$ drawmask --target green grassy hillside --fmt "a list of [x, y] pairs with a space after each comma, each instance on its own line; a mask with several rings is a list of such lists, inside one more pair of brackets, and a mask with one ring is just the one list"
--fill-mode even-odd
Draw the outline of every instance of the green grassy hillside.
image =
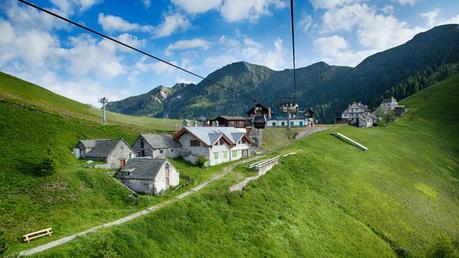
[[[76, 118], [96, 123], [101, 121], [101, 110], [72, 100], [61, 96], [43, 88], [25, 81], [19, 79], [10, 75], [0, 72], [0, 101], [16, 104], [62, 116]], [[124, 115], [111, 112], [107, 113], [108, 124], [117, 125], [127, 129], [157, 131], [175, 131], [175, 124], [181, 124], [181, 120], [157, 119]]]
[[[128, 143], [132, 143], [139, 133], [154, 131], [172, 131], [177, 120], [156, 119], [133, 117], [112, 113], [108, 114], [109, 124], [102, 127], [99, 118], [99, 110], [65, 98], [39, 87], [0, 72], [0, 231], [6, 232], [11, 252], [30, 247], [51, 240], [45, 237], [30, 244], [20, 244], [20, 238], [23, 234], [49, 227], [53, 227], [58, 237], [88, 228], [121, 217], [168, 197], [151, 198], [142, 196], [135, 205], [127, 198], [131, 193], [115, 181], [103, 170], [85, 168], [84, 161], [79, 161], [74, 158], [71, 152], [78, 139], [87, 138], [124, 138]], [[42, 165], [47, 153], [47, 146], [51, 144], [57, 156], [59, 166], [56, 174], [44, 178], [36, 173]], [[203, 177], [202, 172], [192, 170], [184, 172], [189, 178], [199, 180]], [[207, 174], [213, 171], [208, 169]]]
[[297, 151], [296, 155], [289, 156], [265, 176], [252, 183], [241, 193], [228, 193], [227, 187], [240, 180], [240, 174], [232, 173], [219, 183], [192, 197], [162, 209], [156, 213], [106, 232], [91, 235], [38, 255], [42, 257], [82, 257], [106, 255], [128, 257], [331, 257], [450, 257], [458, 255], [459, 237], [459, 125], [459, 77], [455, 76], [403, 101], [409, 109], [408, 113], [395, 124], [385, 128], [362, 129], [345, 126], [336, 130], [355, 139], [368, 147], [368, 152], [361, 151], [324, 132], [305, 138], [286, 148], [283, 152]]

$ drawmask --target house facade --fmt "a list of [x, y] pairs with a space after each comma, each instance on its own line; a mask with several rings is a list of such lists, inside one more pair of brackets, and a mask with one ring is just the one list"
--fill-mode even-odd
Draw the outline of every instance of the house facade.
[[218, 126], [221, 127], [227, 127], [244, 128], [248, 126], [249, 125], [249, 121], [248, 119], [241, 116], [220, 116], [211, 121], [216, 122], [218, 122]]
[[367, 106], [362, 104], [363, 103], [357, 103], [355, 102], [348, 106], [348, 107], [342, 114], [342, 119], [346, 120], [350, 123], [355, 123], [357, 120], [358, 116], [364, 113], [368, 113], [369, 111], [368, 107]]
[[175, 141], [171, 135], [163, 134], [141, 134], [136, 140], [132, 146], [132, 148], [135, 152], [137, 157], [141, 157], [164, 158], [175, 158], [180, 156], [180, 151], [183, 149], [179, 142]]
[[385, 111], [394, 110], [398, 105], [398, 103], [394, 97], [389, 97], [391, 98], [387, 98], [383, 99], [383, 100], [380, 105], [380, 108]]
[[376, 117], [370, 113], [361, 113], [363, 114], [359, 114], [358, 116], [356, 125], [359, 127], [363, 128], [367, 128], [373, 126], [373, 122], [374, 124], [376, 121]]
[[286, 116], [273, 116], [272, 118], [267, 121], [266, 127], [288, 127], [289, 122], [291, 127], [304, 127], [309, 124], [309, 123], [308, 119], [304, 118], [297, 117], [295, 118], [291, 118], [289, 121]]
[[124, 167], [128, 160], [135, 157], [135, 153], [125, 141], [121, 139], [116, 140], [106, 139], [97, 139], [93, 140], [80, 140], [74, 148], [74, 154], [77, 159], [81, 158], [94, 161], [101, 161], [106, 164], [96, 165], [96, 167], [103, 168], [110, 168], [114, 169]]
[[204, 157], [208, 160], [208, 165], [211, 166], [250, 156], [249, 145], [253, 143], [249, 136], [246, 134], [245, 129], [230, 127], [184, 127], [177, 132], [174, 138], [181, 144], [184, 150], [189, 152], [181, 157], [191, 162], [196, 163], [199, 157]]
[[122, 182], [124, 184], [132, 190], [139, 193], [152, 194], [159, 194], [172, 187], [179, 185], [179, 173], [171, 163], [166, 159], [156, 159], [149, 157], [140, 157], [131, 159], [127, 162], [124, 168], [122, 168], [118, 176]]

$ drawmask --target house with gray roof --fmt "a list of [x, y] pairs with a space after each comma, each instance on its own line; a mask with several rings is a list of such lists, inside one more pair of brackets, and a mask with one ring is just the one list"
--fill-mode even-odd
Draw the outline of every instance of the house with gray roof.
[[208, 161], [208, 165], [211, 166], [250, 156], [249, 146], [254, 143], [251, 138], [247, 135], [245, 128], [223, 127], [184, 127], [178, 131], [174, 137], [177, 141], [181, 143], [183, 149], [188, 151], [187, 152], [183, 152], [182, 157], [191, 162], [196, 163], [199, 157], [205, 157]]
[[122, 182], [124, 184], [132, 190], [139, 193], [152, 194], [158, 194], [172, 187], [179, 185], [179, 173], [167, 159], [160, 159], [148, 157], [131, 158], [121, 170], [118, 176]]
[[124, 166], [126, 162], [131, 158], [135, 157], [134, 153], [130, 147], [124, 140], [120, 139], [92, 139], [90, 140], [80, 140], [76, 145], [74, 149], [74, 154], [76, 158], [80, 158], [95, 161], [101, 161], [105, 163], [101, 165], [96, 165], [96, 167], [103, 168], [119, 168]]
[[174, 158], [179, 157], [182, 149], [181, 145], [178, 141], [174, 140], [172, 136], [167, 134], [141, 134], [136, 140], [132, 146], [132, 148], [136, 154], [137, 157], [141, 157], [164, 158]]

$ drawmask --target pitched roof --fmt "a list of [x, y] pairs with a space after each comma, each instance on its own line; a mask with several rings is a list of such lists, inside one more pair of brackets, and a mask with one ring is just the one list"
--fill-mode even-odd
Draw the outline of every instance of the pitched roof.
[[350, 104], [348, 108], [361, 108], [366, 109], [367, 107], [367, 106], [361, 103], [357, 103], [355, 102], [351, 104], [351, 106]]
[[129, 159], [121, 171], [130, 171], [130, 176], [124, 175], [119, 176], [125, 178], [148, 179], [154, 179], [157, 175], [160, 169], [166, 161], [166, 159], [160, 159], [148, 157], [140, 157], [134, 158]]
[[382, 100], [382, 104], [388, 104], [389, 103], [396, 102], [395, 98], [391, 97], [392, 98], [386, 98]]
[[[177, 133], [176, 137], [180, 137], [183, 130], [188, 131], [204, 143], [209, 146], [214, 144], [218, 140], [222, 137], [227, 140], [231, 144], [236, 144], [240, 139], [246, 135], [243, 131], [240, 130], [233, 127], [185, 127]], [[252, 141], [249, 139], [248, 137], [249, 141]]]
[[130, 148], [123, 140], [117, 139], [113, 140], [107, 139], [103, 139], [105, 140], [83, 140], [79, 141], [82, 142], [85, 147], [89, 148], [85, 146], [92, 146], [90, 151], [86, 154], [87, 157], [102, 158], [109, 156], [109, 155], [116, 147], [120, 142], [124, 144], [128, 147], [126, 148]]
[[158, 149], [167, 148], [180, 148], [182, 147], [180, 143], [174, 140], [172, 136], [167, 134], [141, 134], [140, 136], [144, 138], [147, 142], [149, 144], [155, 149], [158, 148]]

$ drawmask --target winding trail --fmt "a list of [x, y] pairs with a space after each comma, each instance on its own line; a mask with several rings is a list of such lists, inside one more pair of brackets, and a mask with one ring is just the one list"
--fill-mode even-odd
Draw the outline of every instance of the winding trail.
[[[211, 183], [222, 178], [233, 170], [237, 165], [249, 162], [255, 159], [265, 156], [268, 152], [264, 154], [251, 157], [232, 164], [224, 168], [218, 173], [214, 175], [202, 183], [187, 191], [171, 199], [150, 207], [148, 208], [121, 218], [117, 220], [100, 225], [81, 232], [70, 235], [50, 242], [42, 245], [19, 252], [18, 257], [27, 256], [39, 253], [67, 243], [78, 237], [83, 236], [100, 229], [107, 228], [119, 225], [154, 212], [166, 206], [174, 203], [185, 198], [190, 195], [201, 190]], [[257, 179], [262, 175], [258, 175], [253, 178], [246, 180], [232, 187], [243, 189], [249, 182]], [[314, 130], [310, 133], [306, 133], [299, 138], [306, 137], [314, 133], [321, 131], [326, 129], [322, 129], [320, 130]]]
[[230, 165], [224, 168], [218, 173], [214, 175], [202, 183], [187, 191], [169, 200], [165, 201], [153, 206], [135, 213], [129, 215], [114, 221], [103, 224], [78, 233], [67, 236], [36, 247], [32, 248], [19, 252], [18, 257], [27, 256], [39, 253], [58, 246], [62, 245], [71, 241], [78, 237], [83, 236], [96, 231], [103, 228], [107, 228], [119, 225], [130, 221], [143, 216], [154, 212], [166, 206], [181, 200], [190, 195], [201, 190], [211, 183], [218, 180], [222, 178], [233, 170], [237, 165], [248, 162], [256, 158], [258, 158], [261, 156], [253, 156], [252, 158], [246, 159], [236, 163]]

